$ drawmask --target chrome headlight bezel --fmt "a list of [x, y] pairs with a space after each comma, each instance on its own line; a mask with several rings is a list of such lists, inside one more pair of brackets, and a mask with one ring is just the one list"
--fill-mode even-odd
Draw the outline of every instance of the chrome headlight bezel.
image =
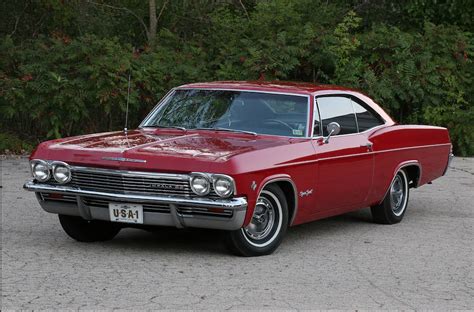
[[[211, 190], [211, 180], [207, 174], [201, 173], [192, 173], [190, 177], [189, 182], [191, 189], [196, 195], [201, 196], [205, 196], [209, 194]], [[199, 180], [201, 181], [205, 181], [206, 185], [201, 192], [196, 187], [195, 182]]]
[[[212, 175], [213, 181], [213, 189], [215, 193], [219, 196], [223, 198], [227, 198], [235, 194], [235, 182], [233, 178], [227, 175], [219, 174], [214, 174]], [[218, 190], [223, 186], [221, 183], [227, 184], [228, 188], [224, 191]]]
[[[51, 168], [50, 164], [46, 161], [39, 159], [34, 159], [30, 161], [30, 168], [32, 176], [38, 181], [40, 182], [44, 182], [48, 181], [51, 177]], [[46, 169], [43, 171], [45, 174], [45, 176], [41, 176], [36, 174], [36, 170], [37, 166], [42, 166]]]
[[[61, 161], [53, 161], [51, 165], [51, 170], [54, 180], [60, 184], [65, 184], [71, 181], [72, 177], [72, 174], [70, 166], [66, 163]], [[61, 179], [61, 174], [65, 175], [65, 179]], [[58, 172], [58, 170], [65, 170], [66, 174], [63, 172]]]

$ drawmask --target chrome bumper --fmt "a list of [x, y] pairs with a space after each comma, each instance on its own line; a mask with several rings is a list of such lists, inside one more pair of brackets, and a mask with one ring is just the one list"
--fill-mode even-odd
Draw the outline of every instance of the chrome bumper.
[[[204, 198], [189, 198], [162, 196], [131, 194], [119, 194], [87, 190], [61, 185], [54, 185], [37, 183], [32, 180], [26, 182], [23, 186], [25, 190], [36, 192], [41, 207], [46, 211], [52, 213], [79, 216], [87, 220], [93, 220], [93, 219], [109, 221], [109, 210], [102, 207], [90, 206], [85, 204], [84, 197], [110, 200], [110, 202], [123, 202], [143, 204], [150, 203], [159, 203], [169, 205], [169, 213], [144, 211], [143, 216], [143, 224], [148, 225], [184, 227], [190, 227], [207, 228], [229, 230], [236, 230], [242, 227], [245, 217], [247, 209], [247, 201], [245, 197], [241, 197], [216, 200]], [[180, 205], [208, 208], [218, 208], [232, 210], [232, 216], [228, 218], [213, 216], [194, 215], [179, 213], [179, 209]], [[50, 193], [76, 196], [75, 202], [46, 201], [40, 195], [40, 193]]]
[[450, 167], [451, 169], [451, 165], [454, 158], [454, 154], [452, 153], [450, 153], [448, 157], [448, 161], [445, 169], [443, 173], [443, 177], [447, 172]]
[[449, 155], [448, 163], [447, 167], [450, 168], [452, 163], [453, 158], [454, 160], [454, 155], [455, 154], [451, 153]]

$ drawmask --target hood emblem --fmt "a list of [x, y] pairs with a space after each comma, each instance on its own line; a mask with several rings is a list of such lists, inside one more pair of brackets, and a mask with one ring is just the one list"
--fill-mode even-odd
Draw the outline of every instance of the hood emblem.
[[103, 160], [117, 161], [124, 162], [130, 162], [141, 163], [145, 163], [148, 161], [141, 159], [135, 159], [119, 157], [102, 157]]

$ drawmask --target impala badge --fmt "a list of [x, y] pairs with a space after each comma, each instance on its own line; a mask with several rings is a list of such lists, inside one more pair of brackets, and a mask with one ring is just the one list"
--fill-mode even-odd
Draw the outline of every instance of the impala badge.
[[161, 183], [152, 183], [148, 185], [147, 186], [147, 187], [152, 188], [170, 190], [185, 190], [186, 188], [186, 186], [182, 185], [176, 185]]
[[103, 160], [117, 161], [124, 162], [130, 162], [141, 163], [145, 163], [148, 161], [141, 159], [135, 159], [119, 157], [102, 157]]
[[313, 193], [313, 189], [309, 189], [305, 191], [301, 191], [300, 193], [300, 197], [303, 197], [311, 195]]

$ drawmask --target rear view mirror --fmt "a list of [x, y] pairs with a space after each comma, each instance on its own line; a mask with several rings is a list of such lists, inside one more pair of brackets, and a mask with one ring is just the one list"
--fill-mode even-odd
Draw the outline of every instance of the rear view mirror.
[[327, 125], [327, 129], [328, 135], [324, 140], [325, 145], [326, 144], [329, 143], [329, 140], [332, 135], [337, 135], [339, 134], [341, 130], [341, 126], [336, 122], [332, 122]]

